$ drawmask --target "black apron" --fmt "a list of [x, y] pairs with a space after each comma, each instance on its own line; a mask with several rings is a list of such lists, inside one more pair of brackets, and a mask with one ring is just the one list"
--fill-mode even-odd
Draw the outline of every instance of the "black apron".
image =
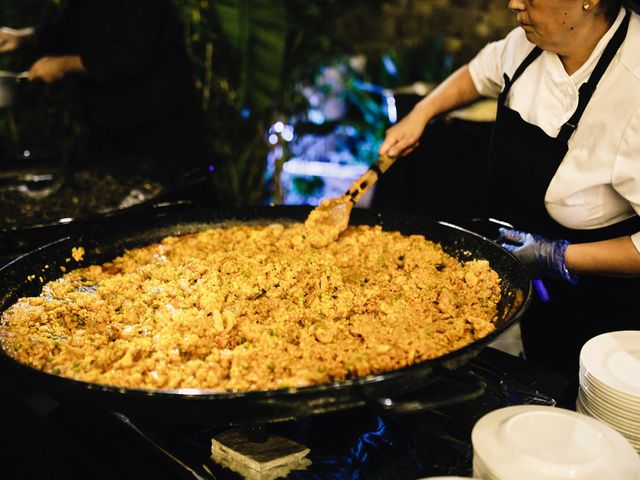
[[[517, 69], [510, 80], [505, 73], [505, 86], [498, 100], [498, 109], [491, 150], [491, 214], [495, 217], [510, 222], [518, 229], [541, 234], [549, 238], [562, 238], [574, 243], [592, 242], [632, 234], [640, 230], [640, 220], [638, 216], [608, 227], [592, 230], [578, 230], [566, 228], [553, 220], [547, 212], [544, 201], [546, 190], [568, 149], [568, 143], [599, 81], [626, 37], [630, 16], [628, 10], [624, 20], [607, 46], [588, 81], [580, 87], [578, 107], [556, 138], [549, 137], [541, 128], [524, 121], [517, 112], [504, 106], [506, 99], [512, 85], [527, 67], [541, 54], [542, 50], [536, 47]], [[609, 331], [639, 328], [640, 316], [636, 295], [640, 294], [640, 279], [631, 279], [589, 276], [583, 275], [575, 287], [560, 280], [542, 279], [551, 299], [546, 303], [536, 297], [521, 323], [525, 355], [529, 359], [552, 366], [573, 376], [578, 372], [579, 351], [586, 341], [596, 335]]]

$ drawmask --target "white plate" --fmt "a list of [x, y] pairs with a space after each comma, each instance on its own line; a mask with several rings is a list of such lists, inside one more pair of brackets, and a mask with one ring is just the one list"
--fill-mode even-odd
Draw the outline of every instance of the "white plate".
[[611, 415], [601, 409], [590, 404], [584, 398], [579, 397], [578, 400], [581, 404], [582, 409], [587, 412], [588, 415], [603, 421], [616, 429], [623, 429], [627, 433], [638, 437], [638, 431], [634, 425], [629, 424], [624, 420]]
[[450, 476], [440, 476], [436, 477], [425, 477], [418, 480], [473, 480], [472, 477], [468, 477]]
[[489, 470], [480, 459], [478, 455], [474, 451], [473, 464], [473, 472], [474, 478], [485, 480], [500, 480], [499, 478], [492, 474]]
[[580, 388], [578, 396], [587, 407], [596, 410], [609, 417], [618, 421], [626, 424], [630, 427], [638, 429], [639, 434], [640, 432], [640, 417], [639, 415], [624, 409], [598, 397], [591, 395], [586, 391], [584, 389]]
[[640, 331], [620, 331], [606, 333], [595, 337], [586, 342], [580, 353], [580, 362], [589, 374], [593, 374], [598, 381], [619, 392], [636, 398], [640, 397]]
[[482, 417], [475, 425], [472, 432], [472, 442], [475, 454], [474, 461], [497, 479], [540, 480], [550, 479], [597, 480], [612, 478], [619, 480], [636, 480], [640, 470], [640, 458], [626, 439], [619, 433], [604, 423], [582, 414], [558, 408], [541, 406], [514, 406], [496, 410]]
[[[633, 436], [625, 433], [624, 431], [611, 425], [611, 429], [612, 428], [618, 432], [629, 444], [637, 453], [640, 453], [640, 440]], [[591, 413], [583, 406], [581, 407], [577, 407], [577, 411], [594, 419], [599, 420], [605, 423], [609, 423], [604, 420], [600, 419], [598, 416]], [[640, 473], [638, 476], [638, 480], [640, 480]]]
[[[601, 418], [596, 414], [592, 412], [578, 399], [576, 406], [576, 411], [582, 414], [604, 422], [608, 424], [615, 430], [619, 432], [636, 451], [640, 455], [640, 440], [635, 434], [625, 433], [624, 428], [617, 427], [606, 420]], [[638, 480], [640, 480], [640, 473], [638, 476]]]
[[589, 404], [589, 406], [593, 406], [605, 412], [609, 415], [625, 421], [633, 425], [635, 424], [640, 425], [640, 414], [634, 410], [605, 397], [594, 395], [592, 390], [587, 390], [581, 387], [579, 393], [583, 400]]
[[596, 389], [598, 394], [612, 399], [617, 402], [640, 411], [640, 397], [629, 395], [614, 389], [608, 386], [604, 383], [598, 380], [593, 373], [588, 372], [582, 365], [579, 372], [579, 378], [580, 384], [586, 387], [590, 387]]
[[603, 402], [611, 403], [620, 408], [632, 414], [640, 416], [640, 402], [632, 397], [624, 395], [609, 388], [605, 385], [597, 382], [592, 376], [584, 375], [580, 372], [580, 387], [588, 393], [590, 397], [597, 398]]

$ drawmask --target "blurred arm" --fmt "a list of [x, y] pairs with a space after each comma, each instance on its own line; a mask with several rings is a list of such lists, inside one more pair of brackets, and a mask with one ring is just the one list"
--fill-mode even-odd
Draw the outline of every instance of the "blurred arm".
[[34, 28], [15, 29], [8, 27], [0, 27], [0, 52], [9, 52], [17, 49], [26, 41], [30, 40], [34, 36], [35, 30]]
[[61, 56], [49, 56], [41, 58], [33, 64], [29, 71], [29, 79], [32, 80], [36, 79], [41, 80], [47, 83], [52, 83], [61, 79], [69, 73], [86, 73], [81, 57], [77, 55], [65, 55]]

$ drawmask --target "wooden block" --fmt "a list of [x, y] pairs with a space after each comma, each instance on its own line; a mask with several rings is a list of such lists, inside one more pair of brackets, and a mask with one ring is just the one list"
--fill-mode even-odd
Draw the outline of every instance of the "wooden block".
[[312, 462], [306, 456], [310, 450], [305, 446], [286, 438], [269, 434], [264, 442], [251, 442], [243, 429], [229, 429], [212, 438], [212, 458], [218, 463], [238, 473], [248, 480], [272, 480], [286, 476], [290, 471], [306, 469]]

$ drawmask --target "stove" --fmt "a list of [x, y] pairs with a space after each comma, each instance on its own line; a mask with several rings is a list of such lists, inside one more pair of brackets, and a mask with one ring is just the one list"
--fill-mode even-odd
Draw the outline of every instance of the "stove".
[[[104, 212], [83, 210], [79, 211], [71, 206], [67, 209], [63, 208], [65, 197], [57, 198], [48, 212], [41, 206], [36, 211], [41, 217], [41, 224], [6, 224], [7, 220], [0, 222], [0, 269], [13, 260], [41, 246], [67, 236], [98, 235], [102, 232], [120, 228], [123, 224], [135, 222], [139, 218], [216, 207], [217, 203], [213, 192], [209, 173], [197, 169], [185, 173], [180, 185], [163, 187], [160, 193], [146, 191], [152, 187], [137, 187], [135, 183], [127, 196], [123, 198], [120, 205]], [[4, 184], [0, 185], [0, 190], [11, 190], [29, 191], [22, 175], [18, 175], [9, 168], [0, 169], [0, 184], [4, 177]], [[65, 218], [55, 221], [54, 212], [68, 212]], [[100, 159], [100, 165], [111, 160], [107, 157], [93, 156], [92, 159]], [[96, 208], [102, 205], [99, 200], [93, 198], [92, 203]], [[28, 170], [33, 167], [27, 166], [15, 167], [18, 172], [22, 169]], [[103, 198], [110, 192], [101, 185]], [[112, 179], [111, 188], [117, 188], [117, 183]], [[28, 215], [24, 213], [14, 215], [18, 218]], [[87, 197], [87, 190], [78, 193]], [[97, 170], [101, 173], [112, 173], [108, 168], [105, 172]], [[40, 182], [48, 184], [49, 180], [46, 178]], [[31, 198], [25, 193], [25, 202]], [[71, 218], [75, 210], [77, 217]], [[123, 174], [116, 169], [113, 173]], [[49, 164], [48, 169], [55, 168]], [[119, 161], [124, 162], [124, 157]]]
[[[457, 373], [475, 378], [485, 388], [473, 398], [426, 411], [408, 408], [405, 413], [386, 410], [377, 405], [272, 424], [243, 426], [176, 425], [163, 422], [129, 418], [119, 413], [93, 410], [85, 405], [61, 404], [23, 386], [8, 385], [5, 378], [3, 402], [14, 396], [13, 404], [4, 405], [5, 445], [0, 444], [0, 452], [13, 458], [10, 468], [17, 467], [21, 478], [83, 478], [228, 479], [254, 478], [264, 480], [277, 477], [251, 470], [243, 476], [212, 459], [212, 438], [222, 438], [232, 429], [245, 434], [259, 451], [267, 436], [277, 437], [309, 450], [304, 457], [304, 470], [291, 470], [286, 479], [414, 479], [442, 475], [470, 476], [472, 471], [471, 431], [476, 421], [486, 413], [504, 406], [530, 404], [573, 408], [577, 381], [493, 348], [487, 348]], [[416, 405], [421, 405], [420, 394], [432, 399], [434, 392], [415, 393]], [[27, 422], [18, 413], [31, 412]], [[1, 468], [7, 469], [8, 461]]]

